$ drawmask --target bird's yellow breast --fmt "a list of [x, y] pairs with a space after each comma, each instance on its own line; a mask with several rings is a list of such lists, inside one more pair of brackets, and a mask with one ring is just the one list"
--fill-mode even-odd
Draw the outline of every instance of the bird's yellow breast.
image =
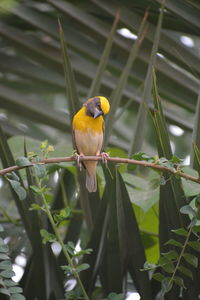
[[73, 128], [74, 130], [78, 130], [84, 132], [88, 131], [93, 131], [96, 133], [101, 133], [103, 130], [103, 123], [104, 121], [101, 115], [99, 117], [95, 119], [92, 117], [86, 115], [86, 108], [84, 107], [82, 107], [76, 114], [73, 119]]

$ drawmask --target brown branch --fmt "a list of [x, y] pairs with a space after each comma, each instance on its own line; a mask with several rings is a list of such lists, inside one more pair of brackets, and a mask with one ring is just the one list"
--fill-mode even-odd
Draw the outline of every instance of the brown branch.
[[[151, 163], [146, 161], [140, 161], [132, 159], [115, 157], [108, 157], [107, 160], [108, 161], [116, 163], [124, 163], [143, 166], [144, 167], [150, 167], [159, 170], [163, 172], [167, 172], [172, 174], [177, 175], [191, 181], [198, 183], [200, 183], [200, 178], [192, 176], [179, 170], [167, 168], [167, 167], [159, 165], [155, 163]], [[76, 157], [75, 156], [71, 156], [69, 157], [65, 157], [49, 158], [41, 160], [38, 162], [32, 162], [32, 165], [24, 166], [16, 166], [18, 165], [13, 166], [0, 170], [0, 175], [4, 175], [13, 171], [17, 171], [17, 170], [32, 166], [35, 164], [47, 164], [56, 163], [67, 162], [76, 161]], [[100, 156], [80, 156], [80, 161], [102, 161], [102, 157]]]

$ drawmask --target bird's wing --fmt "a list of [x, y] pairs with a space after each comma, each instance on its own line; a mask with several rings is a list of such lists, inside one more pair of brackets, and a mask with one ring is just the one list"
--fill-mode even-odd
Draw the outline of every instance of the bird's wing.
[[76, 129], [72, 128], [72, 141], [73, 147], [79, 154], [79, 151], [76, 144], [75, 134], [75, 130]]
[[[76, 143], [75, 132], [75, 130], [72, 124], [72, 138], [73, 148], [76, 150], [79, 155], [80, 153]], [[84, 168], [86, 168], [84, 162], [82, 161], [81, 163]]]
[[103, 120], [102, 126], [103, 140], [101, 150], [100, 148], [100, 153], [101, 153], [104, 146], [104, 142], [105, 132], [105, 121]]

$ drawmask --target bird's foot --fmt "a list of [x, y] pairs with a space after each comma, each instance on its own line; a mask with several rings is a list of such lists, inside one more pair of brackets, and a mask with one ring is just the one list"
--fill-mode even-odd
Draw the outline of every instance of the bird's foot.
[[75, 155], [74, 156], [77, 163], [77, 165], [81, 172], [82, 168], [82, 162], [80, 160], [81, 156], [82, 157], [84, 156], [82, 154], [78, 154], [77, 152], [73, 154]]
[[102, 159], [102, 161], [107, 167], [107, 159], [109, 156], [109, 154], [105, 152], [101, 152], [100, 155]]

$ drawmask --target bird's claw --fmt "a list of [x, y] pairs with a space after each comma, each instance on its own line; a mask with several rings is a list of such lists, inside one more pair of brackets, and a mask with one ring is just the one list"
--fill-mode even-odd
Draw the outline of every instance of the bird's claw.
[[77, 163], [77, 165], [81, 172], [82, 168], [82, 162], [80, 161], [80, 157], [82, 157], [84, 156], [77, 153], [74, 154], [75, 158], [75, 159]]
[[105, 165], [106, 164], [107, 167], [107, 158], [109, 157], [108, 153], [104, 152], [101, 152], [100, 157], [101, 155], [102, 161]]

